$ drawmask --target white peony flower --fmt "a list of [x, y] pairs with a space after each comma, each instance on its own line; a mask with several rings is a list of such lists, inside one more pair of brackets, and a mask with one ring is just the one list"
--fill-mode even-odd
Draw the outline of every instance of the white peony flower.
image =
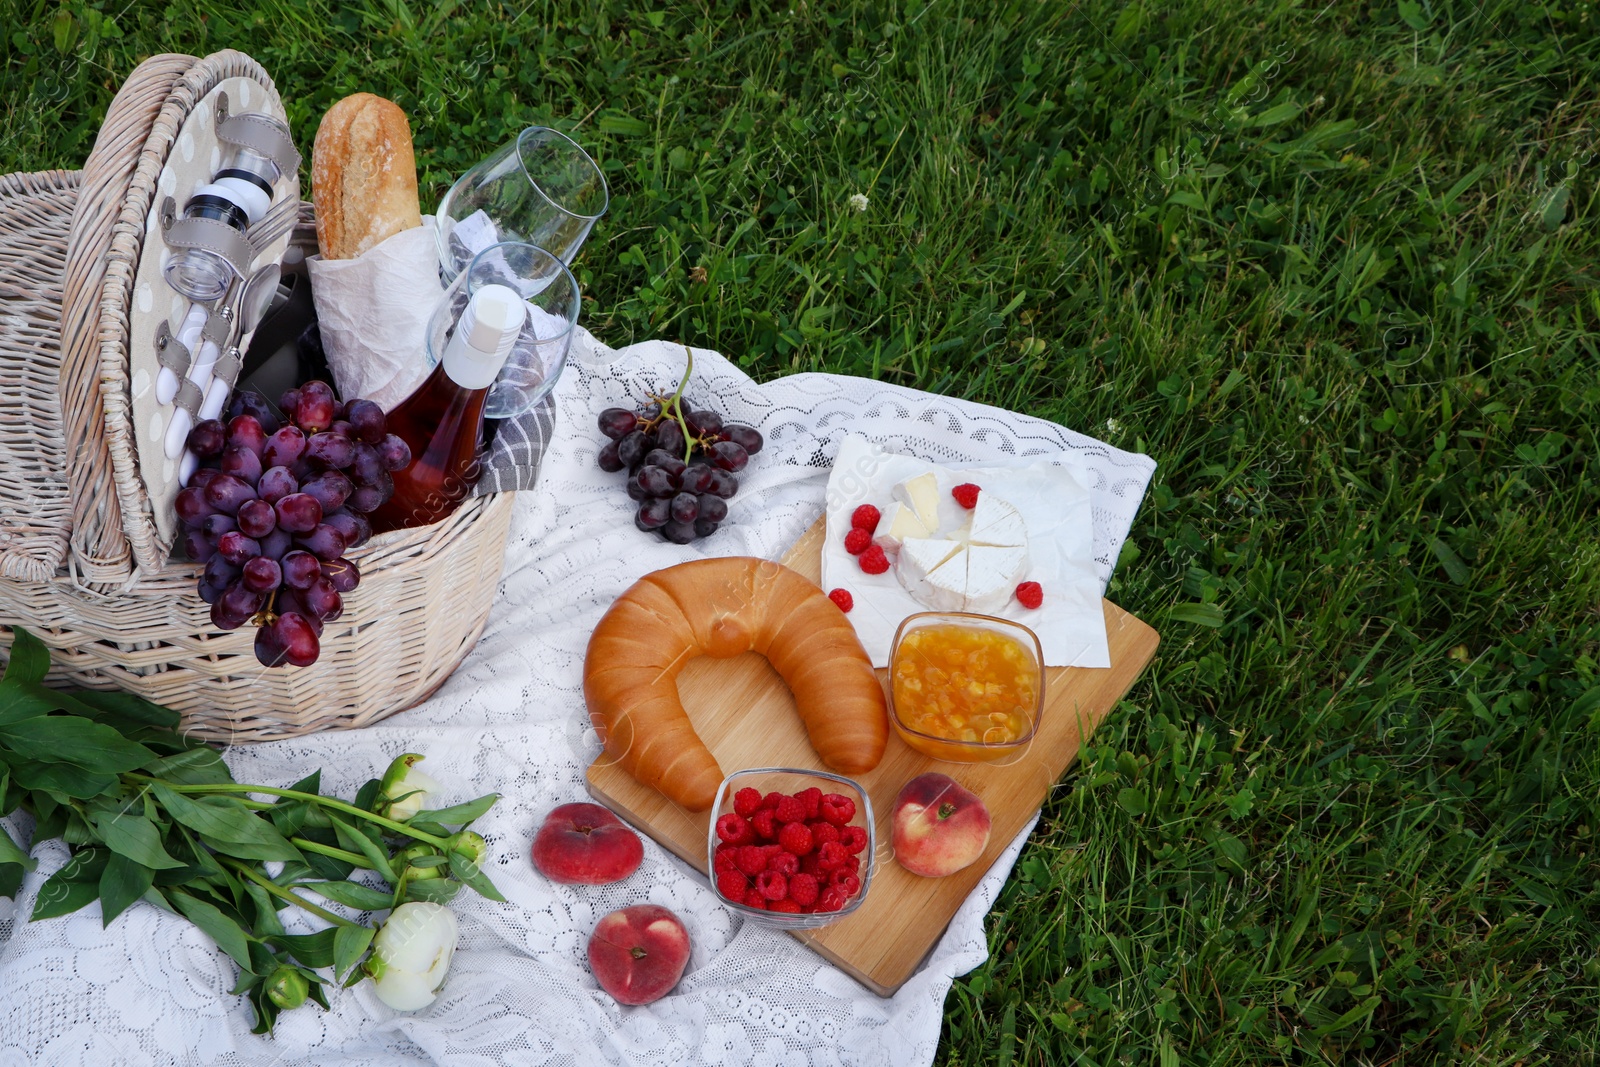
[[441, 791], [440, 783], [414, 766], [424, 758], [414, 754], [405, 754], [393, 761], [382, 779], [381, 786], [382, 796], [392, 800], [384, 814], [397, 821], [404, 821], [411, 818], [424, 808], [432, 795]]
[[377, 995], [387, 1006], [402, 1011], [414, 1011], [431, 1004], [445, 981], [458, 940], [458, 924], [453, 912], [445, 906], [430, 902], [408, 902], [395, 909], [374, 938], [372, 953], [365, 965]]

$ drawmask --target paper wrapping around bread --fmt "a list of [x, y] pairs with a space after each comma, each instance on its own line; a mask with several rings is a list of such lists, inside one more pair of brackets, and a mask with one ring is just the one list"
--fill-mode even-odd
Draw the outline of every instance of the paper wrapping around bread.
[[409, 125], [404, 112], [392, 102], [372, 94], [358, 93], [338, 101], [324, 116], [315, 138], [312, 171], [313, 198], [320, 251], [326, 260], [354, 259], [393, 236], [421, 225], [415, 161]]
[[789, 686], [812, 743], [824, 763], [843, 774], [859, 774], [876, 767], [886, 749], [888, 724], [884, 691], [847, 618], [815, 584], [780, 564], [748, 556], [692, 561], [647, 574], [615, 601], [591, 634], [584, 665], [584, 692], [589, 712], [607, 752], [638, 779], [692, 812], [709, 809], [724, 772], [697, 733], [679, 698], [676, 680], [685, 663], [701, 654], [722, 659], [752, 650], [763, 655]]

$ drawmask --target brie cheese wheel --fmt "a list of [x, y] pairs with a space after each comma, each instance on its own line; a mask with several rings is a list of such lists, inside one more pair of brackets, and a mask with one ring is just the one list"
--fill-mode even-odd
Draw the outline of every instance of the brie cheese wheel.
[[973, 545], [1006, 546], [1026, 546], [1028, 542], [1025, 523], [1017, 509], [1001, 498], [985, 491], [980, 493], [976, 505], [972, 511], [967, 538]]
[[892, 491], [893, 498], [909, 506], [915, 513], [917, 518], [930, 534], [938, 530], [939, 525], [938, 514], [939, 490], [936, 475], [932, 472], [926, 472], [898, 484]]
[[[932, 610], [996, 614], [1009, 603], [1019, 582], [1024, 580], [1029, 565], [1026, 525], [1019, 511], [1005, 500], [983, 492], [960, 530], [944, 530], [931, 537], [903, 536], [895, 574], [914, 599]], [[919, 479], [912, 479], [896, 489], [897, 497], [904, 488], [907, 502], [914, 501], [919, 490], [912, 485]], [[921, 521], [898, 505], [891, 505], [897, 515]]]
[[888, 554], [897, 552], [907, 538], [929, 538], [932, 533], [919, 519], [911, 507], [898, 502], [892, 502], [882, 513], [873, 541]]

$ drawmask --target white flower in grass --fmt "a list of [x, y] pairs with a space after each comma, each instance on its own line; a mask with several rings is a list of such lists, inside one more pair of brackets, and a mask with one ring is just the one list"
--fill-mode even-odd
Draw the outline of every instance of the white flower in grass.
[[1108, 436], [1115, 436], [1121, 433], [1122, 427], [1120, 423], [1114, 418], [1108, 418], [1104, 426]]
[[375, 994], [389, 1007], [402, 1011], [414, 1011], [431, 1004], [445, 981], [458, 940], [458, 923], [452, 911], [440, 904], [429, 902], [408, 902], [395, 909], [374, 938], [372, 954], [364, 966], [373, 981]]
[[870, 204], [869, 198], [865, 194], [859, 193], [855, 193], [850, 196], [848, 203], [856, 212], [861, 213], [866, 212]]

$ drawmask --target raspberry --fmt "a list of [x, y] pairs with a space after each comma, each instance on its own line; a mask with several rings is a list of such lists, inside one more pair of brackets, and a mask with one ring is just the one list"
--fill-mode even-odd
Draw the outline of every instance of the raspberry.
[[847, 613], [853, 609], [853, 598], [848, 590], [841, 588], [836, 588], [828, 593], [828, 597], [837, 605], [842, 612]]
[[881, 514], [878, 508], [869, 504], [864, 504], [855, 509], [851, 518], [851, 528], [862, 530], [870, 534], [875, 531], [881, 519]]
[[782, 875], [768, 869], [757, 876], [755, 885], [760, 892], [768, 901], [780, 900], [787, 896], [788, 890], [787, 879]]
[[889, 562], [881, 546], [873, 545], [861, 554], [857, 559], [863, 572], [874, 575], [886, 572], [889, 568]]
[[851, 874], [859, 874], [861, 862], [859, 855], [848, 855], [836, 870]]
[[718, 875], [729, 872], [739, 873], [736, 860], [735, 854], [731, 852], [718, 851], [715, 855], [713, 861], [713, 872]]
[[762, 799], [762, 794], [756, 789], [749, 787], [745, 787], [736, 792], [734, 800], [734, 809], [736, 814], [747, 819], [759, 809]]
[[770, 902], [767, 910], [774, 912], [799, 914], [802, 910], [801, 907], [793, 901], [786, 898], [786, 899]]
[[750, 822], [754, 832], [761, 840], [769, 840], [776, 837], [777, 831], [776, 813], [769, 809], [760, 809], [752, 816]]
[[780, 844], [772, 842], [760, 846], [767, 858], [769, 870], [771, 868], [772, 862], [777, 857], [784, 854], [784, 850]]
[[841, 910], [848, 899], [838, 887], [831, 886], [821, 892], [814, 910], [820, 912], [829, 912]]
[[[841, 869], [833, 872], [830, 876], [830, 887], [837, 888], [843, 891], [847, 899], [857, 893], [860, 888], [860, 881], [857, 875]], [[764, 873], [761, 877], [767, 877]]]
[[723, 841], [731, 844], [742, 845], [754, 842], [754, 832], [748, 822], [736, 813], [728, 813], [717, 819], [716, 826], [716, 834]]
[[775, 811], [776, 818], [782, 823], [803, 822], [805, 815], [805, 803], [796, 796], [785, 796], [780, 801]]
[[817, 854], [815, 851], [799, 859], [799, 869], [801, 873], [816, 876], [820, 874], [819, 859]]
[[872, 536], [868, 531], [860, 529], [853, 529], [845, 535], [844, 544], [847, 552], [852, 555], [859, 555], [868, 549], [872, 543]]
[[746, 892], [742, 901], [745, 906], [758, 909], [765, 910], [768, 902], [765, 896], [756, 887], [751, 887]]
[[746, 877], [736, 870], [719, 873], [716, 879], [716, 889], [726, 899], [737, 902], [742, 901], [746, 893], [748, 885]]
[[799, 869], [799, 858], [791, 852], [783, 851], [769, 858], [768, 865], [768, 870], [773, 871], [788, 877], [797, 873]]
[[822, 799], [820, 809], [820, 816], [828, 822], [841, 827], [849, 823], [856, 813], [856, 805], [853, 799], [839, 794], [827, 794]]
[[840, 829], [829, 822], [819, 820], [808, 823], [808, 828], [812, 830], [814, 845], [818, 847], [829, 842], [839, 842], [842, 838]]
[[796, 794], [806, 806], [806, 820], [813, 820], [818, 818], [822, 793], [818, 787], [809, 787]]
[[1037, 581], [1022, 582], [1016, 589], [1015, 596], [1019, 603], [1023, 606], [1030, 609], [1037, 609], [1042, 605], [1043, 597], [1042, 587]]
[[784, 794], [776, 791], [766, 793], [761, 804], [761, 809], [773, 810], [777, 807]]
[[848, 853], [855, 855], [864, 851], [868, 842], [868, 836], [864, 828], [852, 825], [841, 828], [839, 832], [839, 841]]
[[[831, 842], [820, 847], [817, 851], [819, 869], [825, 871], [831, 871], [839, 867], [848, 856], [842, 845], [836, 842]], [[740, 870], [746, 870], [742, 862]]]
[[808, 907], [812, 905], [817, 901], [820, 891], [818, 879], [810, 873], [800, 873], [790, 877], [788, 882], [789, 892], [789, 899], [798, 905]]
[[754, 876], [767, 869], [768, 863], [767, 854], [762, 847], [755, 845], [745, 845], [740, 848], [735, 858], [736, 865], [739, 871], [746, 875]]
[[784, 825], [779, 834], [779, 844], [790, 854], [796, 857], [804, 856], [810, 853], [814, 847], [813, 837], [809, 828], [802, 822], [791, 822]]
[[952, 489], [952, 495], [960, 506], [969, 510], [975, 508], [981, 489], [976, 484], [965, 483]]

